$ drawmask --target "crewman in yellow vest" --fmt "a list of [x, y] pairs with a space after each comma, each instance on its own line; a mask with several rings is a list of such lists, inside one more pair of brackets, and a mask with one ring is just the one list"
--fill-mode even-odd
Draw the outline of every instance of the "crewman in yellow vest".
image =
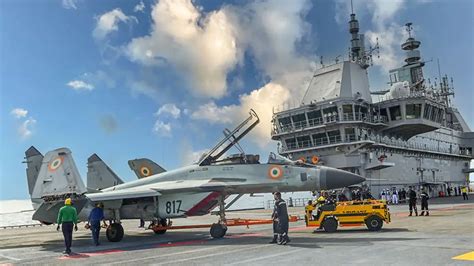
[[463, 200], [468, 200], [468, 191], [467, 186], [465, 186], [461, 188], [461, 192], [463, 197]]

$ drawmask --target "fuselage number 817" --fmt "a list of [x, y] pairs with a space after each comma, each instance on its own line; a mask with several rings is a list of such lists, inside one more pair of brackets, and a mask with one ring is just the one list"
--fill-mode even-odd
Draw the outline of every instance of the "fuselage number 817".
[[174, 200], [172, 201], [167, 201], [166, 204], [166, 212], [167, 214], [174, 213], [179, 213], [181, 211], [180, 209], [182, 202], [182, 200]]

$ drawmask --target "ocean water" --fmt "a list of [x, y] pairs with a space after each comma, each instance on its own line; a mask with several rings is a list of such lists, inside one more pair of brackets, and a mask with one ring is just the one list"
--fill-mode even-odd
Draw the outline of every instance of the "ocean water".
[[30, 200], [29, 199], [25, 200], [6, 200], [0, 201], [0, 227], [4, 226], [25, 225], [36, 224], [40, 223], [37, 221], [33, 221], [31, 218], [33, 214], [33, 208]]
[[[39, 222], [31, 219], [34, 211], [30, 199], [24, 200], [6, 200], [0, 201], [0, 227], [5, 226], [11, 226], [24, 225], [39, 224]], [[267, 209], [272, 207], [273, 194], [267, 193], [265, 194], [256, 194], [252, 196], [248, 195], [243, 196], [228, 209], [230, 210], [239, 210], [246, 209], [263, 208]], [[282, 198], [287, 200], [291, 197], [295, 203], [299, 199], [306, 199], [311, 198], [311, 192], [294, 192], [292, 193], [282, 193]], [[230, 202], [235, 196], [231, 196], [225, 202]]]

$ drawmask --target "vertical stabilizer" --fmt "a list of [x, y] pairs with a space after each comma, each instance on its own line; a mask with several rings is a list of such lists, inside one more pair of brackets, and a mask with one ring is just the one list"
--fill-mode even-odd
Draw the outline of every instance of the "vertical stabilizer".
[[31, 197], [35, 199], [50, 197], [58, 198], [58, 196], [70, 196], [74, 194], [80, 195], [86, 192], [85, 186], [82, 180], [72, 157], [70, 149], [65, 148], [60, 148], [49, 152], [44, 156], [34, 188], [32, 192]]
[[159, 174], [165, 172], [166, 170], [152, 160], [145, 158], [141, 158], [139, 159], [129, 160], [128, 163], [131, 170], [135, 172], [135, 173], [139, 179], [153, 175]]
[[25, 157], [27, 165], [27, 169], [26, 170], [28, 186], [30, 196], [31, 196], [34, 189], [43, 160], [43, 155], [33, 146], [31, 146], [25, 153]]
[[79, 213], [88, 200], [82, 195], [86, 192], [86, 188], [82, 180], [72, 157], [70, 149], [64, 148], [60, 148], [46, 153], [43, 158], [38, 172], [38, 164], [41, 154], [33, 147], [26, 151], [27, 163], [27, 170], [28, 182], [31, 183], [36, 175], [36, 181], [32, 191], [30, 185], [31, 197], [35, 211], [31, 219], [47, 224], [55, 223], [59, 208], [63, 206], [65, 198], [72, 198], [74, 205]]
[[87, 185], [88, 188], [95, 189], [101, 189], [111, 187], [120, 184], [124, 183], [122, 179], [121, 179], [114, 173], [112, 169], [107, 166], [97, 154], [92, 154], [88, 159]]

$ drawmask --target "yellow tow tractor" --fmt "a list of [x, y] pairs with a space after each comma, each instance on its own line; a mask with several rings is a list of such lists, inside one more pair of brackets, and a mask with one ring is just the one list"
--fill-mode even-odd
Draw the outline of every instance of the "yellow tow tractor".
[[386, 203], [384, 200], [364, 200], [360, 201], [348, 201], [331, 204], [325, 204], [317, 208], [312, 205], [305, 206], [306, 227], [316, 227], [324, 229], [327, 232], [335, 232], [338, 226], [344, 227], [347, 226], [362, 226], [365, 224], [370, 231], [377, 231], [381, 230], [384, 220], [387, 224], [391, 221], [390, 217], [390, 213]]

